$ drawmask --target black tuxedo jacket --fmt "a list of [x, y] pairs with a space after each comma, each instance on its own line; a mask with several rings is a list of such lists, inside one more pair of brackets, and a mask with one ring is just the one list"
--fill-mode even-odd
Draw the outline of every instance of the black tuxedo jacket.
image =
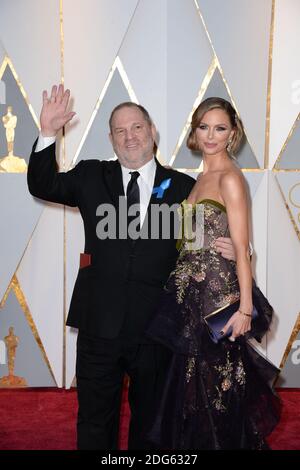
[[[91, 335], [107, 338], [117, 337], [120, 332], [129, 335], [131, 339], [141, 340], [144, 329], [155, 309], [164, 284], [175, 264], [178, 253], [176, 249], [176, 238], [162, 239], [139, 239], [134, 243], [127, 239], [109, 239], [101, 240], [97, 237], [96, 228], [100, 218], [96, 215], [97, 207], [104, 203], [113, 204], [117, 210], [120, 196], [124, 195], [121, 166], [118, 161], [81, 160], [72, 170], [65, 173], [57, 172], [54, 144], [39, 152], [35, 152], [35, 142], [28, 166], [28, 187], [32, 195], [42, 199], [70, 206], [78, 206], [83, 220], [85, 233], [85, 253], [91, 254], [91, 265], [79, 269], [71, 301], [67, 324], [80, 329]], [[193, 178], [173, 170], [164, 168], [157, 162], [154, 187], [158, 186], [166, 179], [171, 178], [170, 187], [164, 191], [162, 199], [158, 199], [156, 194], [152, 194], [148, 208], [148, 215], [152, 204], [165, 204], [172, 205], [180, 202], [187, 197], [195, 182]], [[151, 219], [148, 227], [151, 231]]]

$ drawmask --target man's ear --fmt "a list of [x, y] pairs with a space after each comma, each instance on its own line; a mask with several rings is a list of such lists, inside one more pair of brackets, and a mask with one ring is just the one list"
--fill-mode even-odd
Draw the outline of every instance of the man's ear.
[[151, 123], [151, 132], [153, 140], [156, 141], [157, 133], [156, 128], [153, 123], [152, 125]]
[[111, 144], [113, 144], [113, 140], [112, 135], [113, 134], [109, 133], [109, 137]]

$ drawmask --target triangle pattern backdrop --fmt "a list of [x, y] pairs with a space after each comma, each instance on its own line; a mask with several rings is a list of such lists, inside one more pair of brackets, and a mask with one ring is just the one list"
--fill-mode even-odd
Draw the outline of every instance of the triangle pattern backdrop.
[[[299, 171], [300, 159], [299, 155], [300, 141], [299, 121], [295, 119], [300, 110], [287, 101], [287, 87], [284, 95], [279, 83], [291, 84], [290, 77], [297, 77], [297, 59], [290, 65], [283, 63], [284, 49], [295, 50], [299, 41], [295, 41], [292, 33], [299, 30], [297, 14], [299, 7], [291, 8], [293, 0], [282, 2], [266, 1], [210, 0], [126, 0], [119, 2], [87, 0], [81, 12], [80, 1], [49, 2], [45, 8], [34, 0], [27, 0], [26, 7], [4, 0], [1, 38], [24, 80], [35, 107], [39, 109], [41, 90], [56, 80], [63, 79], [76, 98], [74, 107], [80, 117], [79, 123], [66, 133], [66, 163], [92, 158], [115, 159], [108, 136], [108, 119], [113, 107], [121, 101], [134, 100], [115, 61], [120, 57], [141, 103], [146, 105], [162, 133], [161, 144], [168, 162], [176, 142], [183, 142], [175, 151], [172, 165], [197, 177], [202, 159], [185, 148], [188, 129], [183, 140], [179, 140], [188, 126], [187, 117], [203, 80], [211, 78], [201, 98], [220, 95], [234, 104], [245, 125], [247, 137], [237, 159], [248, 182], [252, 200], [257, 193], [266, 207], [266, 218], [262, 210], [256, 228], [266, 239], [266, 243], [255, 242], [263, 247], [257, 255], [268, 272], [268, 290], [280, 310], [276, 312], [275, 341], [268, 335], [268, 354], [277, 360], [287, 346], [287, 338], [294, 334], [284, 371], [284, 386], [300, 386], [300, 377], [297, 373], [299, 331], [295, 330], [294, 318], [297, 293], [292, 293], [298, 255], [295, 251], [294, 228], [300, 240], [300, 188]], [[12, 289], [0, 311], [0, 375], [7, 375], [7, 366], [1, 359], [4, 350], [3, 339], [12, 325], [20, 339], [16, 357], [16, 374], [25, 377], [29, 386], [55, 386], [70, 385], [74, 375], [75, 338], [67, 339], [63, 329], [63, 298], [69, 299], [78, 266], [78, 252], [84, 234], [79, 229], [79, 217], [77, 212], [63, 220], [63, 208], [47, 208], [40, 217], [44, 205], [27, 194], [26, 175], [0, 174], [1, 219], [3, 223], [0, 247], [0, 300], [4, 294], [17, 267], [20, 281], [44, 346], [39, 347], [21, 304]], [[18, 119], [15, 135], [15, 153], [28, 161], [32, 143], [38, 132], [36, 120], [9, 62], [0, 72], [0, 118], [7, 112], [7, 106], [11, 105]], [[277, 170], [291, 170], [273, 172], [279, 185], [275, 181], [271, 170], [260, 171], [264, 166], [265, 139], [269, 138], [266, 114], [269, 97], [275, 113], [271, 125], [270, 157]], [[276, 8], [274, 37], [272, 89], [268, 80], [270, 36], [273, 7], [276, 3]], [[0, 158], [7, 153], [5, 130], [0, 119]], [[36, 28], [28, 29], [29, 11], [35, 11]], [[16, 15], [17, 34], [11, 36], [9, 19]], [[43, 53], [50, 30], [53, 37], [46, 60]], [[62, 9], [64, 38], [60, 37], [59, 5]], [[279, 258], [281, 270], [275, 267], [280, 250], [284, 254]], [[45, 22], [46, 35], [37, 40]], [[0, 62], [6, 53], [0, 42]], [[280, 284], [288, 295], [281, 300]], [[56, 383], [43, 352], [45, 348]], [[287, 142], [279, 155], [280, 142]], [[270, 198], [263, 188], [271, 187]], [[62, 281], [67, 273], [67, 289]], [[99, 92], [101, 97], [92, 111]], [[20, 37], [25, 47], [20, 49]], [[292, 32], [285, 32], [285, 24]], [[280, 119], [288, 123], [284, 128]], [[265, 183], [269, 177], [273, 185]], [[270, 218], [273, 225], [269, 232]], [[67, 248], [65, 260], [64, 242]]]
[[[47, 386], [57, 386], [48, 368], [45, 360], [25, 316], [21, 307], [12, 288], [9, 293], [4, 306], [0, 311], [0, 339], [2, 342], [7, 335], [10, 327], [14, 327], [14, 333], [19, 339], [19, 344], [16, 350], [14, 375], [25, 378], [28, 387]], [[8, 374], [7, 364], [0, 364], [0, 378]]]
[[299, 317], [294, 329], [293, 335], [295, 339], [292, 339], [289, 353], [278, 380], [276, 385], [280, 387], [292, 387], [299, 388], [299, 374], [298, 370], [300, 363], [300, 317]]
[[[192, 151], [187, 148], [186, 143], [190, 130], [190, 127], [178, 151], [173, 165], [178, 168], [198, 169], [202, 161], [200, 154]], [[203, 97], [203, 100], [210, 97], [218, 96], [232, 102], [218, 68], [217, 67]], [[239, 164], [241, 168], [258, 168], [258, 163], [254, 154], [247, 140], [246, 139], [237, 155], [238, 164]]]
[[264, 158], [266, 134], [266, 118], [268, 94], [268, 76], [270, 61], [270, 33], [272, 25], [272, 0], [242, 0], [228, 0], [224, 2], [217, 0], [195, 0], [206, 27], [213, 47], [218, 59], [223, 75], [226, 79], [235, 104], [244, 123], [248, 138], [261, 168], [264, 166]]
[[12, 105], [12, 113], [17, 116], [17, 124], [15, 129], [14, 148], [14, 155], [25, 159], [27, 165], [31, 151], [32, 144], [37, 137], [39, 132], [35, 122], [18, 84], [16, 81], [9, 64], [7, 64], [1, 79], [5, 89], [5, 103], [0, 103], [0, 158], [7, 156], [7, 145], [5, 131], [2, 121], [2, 117], [7, 113], [7, 107]]
[[275, 169], [283, 170], [288, 169], [300, 169], [300, 136], [299, 115], [288, 138], [275, 165]]
[[278, 182], [282, 192], [285, 202], [286, 206], [289, 211], [291, 218], [293, 224], [300, 241], [300, 183], [299, 172], [276, 172], [276, 178]]
[[1, 263], [0, 264], [0, 300], [1, 300], [29, 242], [36, 225], [43, 210], [44, 206], [42, 202], [35, 199], [29, 194], [27, 186], [26, 174], [0, 173], [0, 198], [2, 202], [0, 206], [1, 233], [0, 254]]
[[84, 159], [94, 159], [105, 160], [114, 159], [115, 157], [109, 138], [109, 119], [112, 109], [120, 103], [127, 101], [131, 101], [131, 99], [120, 74], [118, 68], [116, 68], [105, 94], [82, 146], [77, 161]]

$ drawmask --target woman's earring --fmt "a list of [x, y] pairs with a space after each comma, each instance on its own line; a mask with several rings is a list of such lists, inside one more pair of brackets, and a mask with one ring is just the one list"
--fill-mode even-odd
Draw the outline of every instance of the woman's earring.
[[231, 138], [228, 142], [226, 147], [228, 152], [230, 153], [231, 149], [232, 140]]

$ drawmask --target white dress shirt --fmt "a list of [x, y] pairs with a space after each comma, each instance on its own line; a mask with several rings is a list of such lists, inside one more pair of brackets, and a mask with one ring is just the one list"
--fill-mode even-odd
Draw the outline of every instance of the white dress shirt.
[[56, 141], [56, 136], [50, 137], [44, 137], [40, 132], [37, 144], [35, 150], [35, 152], [38, 152], [46, 148], [52, 144]]
[[[139, 169], [129, 169], [121, 165], [124, 193], [126, 195], [127, 186], [131, 178], [130, 171], [138, 171], [140, 175], [137, 180], [140, 192], [140, 214], [141, 226], [142, 226], [146, 215], [148, 204], [149, 204], [153, 188], [156, 170], [156, 163], [154, 158], [153, 158]], [[52, 144], [56, 141], [56, 137], [45, 137], [40, 134], [38, 140], [35, 152], [38, 152], [46, 148]]]
[[139, 171], [140, 175], [137, 180], [140, 192], [140, 214], [141, 226], [142, 226], [146, 215], [148, 204], [149, 204], [153, 188], [156, 170], [156, 163], [154, 158], [153, 158], [140, 168], [138, 169], [132, 169], [132, 170], [121, 165], [124, 191], [125, 196], [126, 194], [127, 186], [131, 178], [130, 172], [135, 171]]

